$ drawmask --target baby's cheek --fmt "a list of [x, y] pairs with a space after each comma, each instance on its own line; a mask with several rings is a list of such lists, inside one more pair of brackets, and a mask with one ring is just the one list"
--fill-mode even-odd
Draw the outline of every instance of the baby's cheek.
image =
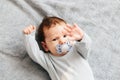
[[51, 47], [51, 51], [52, 53], [56, 53], [56, 45], [52, 46]]
[[56, 47], [58, 44], [58, 42], [53, 42], [55, 43], [52, 43], [50, 47], [52, 51], [52, 52], [56, 53], [57, 51], [56, 52]]

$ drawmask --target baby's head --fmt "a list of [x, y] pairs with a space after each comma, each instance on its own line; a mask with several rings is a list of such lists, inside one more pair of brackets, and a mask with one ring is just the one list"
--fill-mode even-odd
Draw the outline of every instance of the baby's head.
[[42, 45], [42, 47], [43, 51], [48, 52], [52, 52], [50, 53], [56, 56], [60, 56], [63, 55], [67, 53], [67, 51], [66, 51], [62, 53], [61, 52], [60, 50], [59, 52], [59, 47], [63, 46], [61, 47], [66, 46], [63, 44], [67, 44], [68, 45], [67, 49], [69, 49], [70, 43], [69, 45], [67, 34], [66, 35], [65, 30], [64, 28], [66, 27], [66, 23], [63, 19], [56, 17], [45, 17], [39, 27], [37, 33], [37, 40], [40, 45]]

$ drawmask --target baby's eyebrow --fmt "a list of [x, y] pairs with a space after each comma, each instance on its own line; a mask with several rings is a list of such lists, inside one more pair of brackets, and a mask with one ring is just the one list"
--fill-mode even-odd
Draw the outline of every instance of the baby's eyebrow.
[[51, 34], [47, 34], [48, 37], [50, 37], [54, 35], [52, 32]]
[[51, 38], [54, 37], [54, 34], [49, 34], [48, 33], [47, 38]]

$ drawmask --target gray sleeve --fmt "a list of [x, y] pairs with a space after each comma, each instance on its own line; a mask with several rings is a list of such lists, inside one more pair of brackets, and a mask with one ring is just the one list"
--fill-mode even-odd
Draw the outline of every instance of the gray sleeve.
[[76, 42], [75, 47], [77, 51], [83, 58], [88, 59], [86, 58], [90, 55], [89, 54], [91, 47], [91, 40], [89, 36], [85, 33], [84, 34], [83, 38], [80, 42], [78, 41]]
[[24, 41], [26, 49], [28, 53], [28, 54], [32, 60], [39, 64], [43, 67], [45, 68], [45, 54], [44, 56], [45, 53], [41, 50], [39, 48], [37, 41], [35, 39], [35, 34], [33, 33], [28, 35], [23, 35], [24, 37]]

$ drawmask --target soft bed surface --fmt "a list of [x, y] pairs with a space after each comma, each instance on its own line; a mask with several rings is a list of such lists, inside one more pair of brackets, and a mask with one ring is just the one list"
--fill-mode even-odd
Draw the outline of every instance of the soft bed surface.
[[120, 0], [0, 0], [0, 80], [50, 80], [50, 78], [48, 74], [42, 67], [31, 60], [27, 54], [27, 53], [24, 46], [22, 35], [22, 30], [27, 26], [31, 24], [37, 26], [40, 24], [44, 16], [56, 16], [60, 17], [64, 19], [69, 23], [71, 24], [76, 23], [91, 37], [92, 41], [92, 49], [89, 56], [88, 60], [92, 69], [94, 74], [95, 80], [119, 80], [120, 78]]

